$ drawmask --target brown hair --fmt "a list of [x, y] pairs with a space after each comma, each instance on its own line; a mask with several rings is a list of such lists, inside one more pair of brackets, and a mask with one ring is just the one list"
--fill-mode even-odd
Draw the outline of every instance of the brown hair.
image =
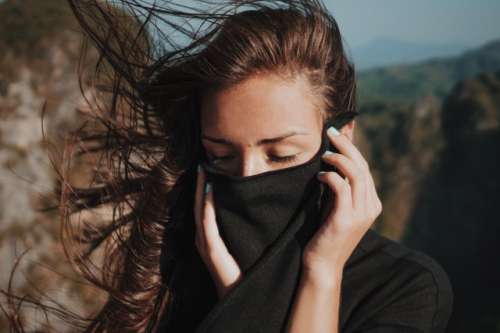
[[[258, 73], [275, 73], [289, 80], [301, 74], [306, 76], [325, 116], [350, 115], [355, 108], [355, 68], [345, 55], [338, 25], [320, 0], [246, 1], [219, 1], [220, 6], [210, 11], [206, 6], [215, 4], [210, 1], [197, 1], [204, 9], [172, 4], [168, 1], [145, 8], [143, 1], [113, 1], [114, 7], [103, 1], [87, 1], [67, 0], [80, 25], [101, 54], [94, 73], [100, 103], [91, 103], [98, 125], [90, 129], [83, 127], [72, 136], [79, 145], [78, 155], [100, 152], [99, 169], [90, 187], [81, 188], [70, 184], [62, 172], [60, 209], [65, 232], [64, 244], [68, 255], [86, 280], [108, 293], [109, 297], [96, 317], [75, 319], [74, 313], [66, 320], [88, 332], [151, 332], [167, 316], [182, 282], [174, 280], [183, 267], [183, 258], [194, 245], [193, 200], [196, 171], [200, 149], [199, 132], [199, 102], [204, 89], [230, 86]], [[113, 216], [105, 225], [87, 226], [80, 234], [72, 235], [69, 217], [72, 213], [107, 205], [113, 209]], [[89, 259], [98, 248], [103, 251], [102, 273], [99, 277], [91, 270]], [[164, 33], [170, 27], [190, 40], [187, 46], [176, 45], [172, 36]], [[197, 28], [169, 20], [167, 16], [202, 20]], [[65, 155], [68, 160], [72, 154], [70, 144]], [[201, 27], [208, 23], [209, 27], [202, 32]], [[73, 246], [76, 241], [85, 248]]]

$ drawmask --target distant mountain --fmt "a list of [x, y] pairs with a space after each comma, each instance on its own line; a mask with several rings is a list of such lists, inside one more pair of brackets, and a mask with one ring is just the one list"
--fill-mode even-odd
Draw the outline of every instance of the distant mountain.
[[500, 39], [485, 44], [478, 48], [467, 51], [458, 56], [437, 58], [406, 65], [396, 65], [358, 72], [358, 89], [360, 104], [364, 105], [379, 101], [387, 102], [388, 101], [400, 103], [404, 105], [410, 105], [422, 98], [430, 95], [440, 98], [446, 96], [454, 84], [458, 81], [472, 77], [482, 72], [488, 72], [500, 69]]
[[397, 64], [406, 64], [424, 60], [431, 58], [457, 55], [471, 47], [461, 44], [431, 44], [415, 43], [389, 38], [380, 38], [367, 44], [352, 48], [352, 55], [357, 68], [363, 70], [379, 67]]
[[[391, 238], [399, 239], [412, 215], [413, 206], [421, 187], [440, 156], [440, 152], [449, 140], [445, 138], [448, 127], [453, 122], [447, 120], [443, 126], [442, 104], [452, 92], [453, 87], [459, 83], [479, 86], [478, 91], [482, 91], [481, 85], [475, 81], [466, 81], [479, 75], [491, 73], [500, 70], [500, 40], [489, 43], [479, 48], [465, 52], [459, 56], [430, 60], [410, 65], [392, 66], [360, 72], [358, 76], [360, 118], [357, 122], [356, 143], [370, 163], [385, 208], [377, 223], [378, 230]], [[496, 122], [485, 116], [476, 121], [472, 114], [462, 114], [459, 107], [455, 114], [449, 111], [445, 114], [460, 119], [466, 116], [470, 118], [469, 122], [456, 123], [450, 126], [460, 133], [465, 131], [459, 124], [472, 127], [488, 128]], [[485, 98], [486, 103], [500, 108], [500, 103]], [[496, 80], [485, 80], [483, 86]], [[495, 114], [494, 109], [486, 115]], [[482, 95], [476, 91], [477, 97]]]

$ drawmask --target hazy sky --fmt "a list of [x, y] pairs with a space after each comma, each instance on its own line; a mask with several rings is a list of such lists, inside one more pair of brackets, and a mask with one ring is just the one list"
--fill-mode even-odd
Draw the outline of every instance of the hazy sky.
[[[351, 48], [366, 44], [379, 38], [392, 38], [408, 42], [421, 43], [448, 43], [469, 46], [478, 46], [489, 40], [500, 37], [500, 0], [322, 0], [339, 23], [343, 36]], [[192, 3], [192, 0], [176, 0], [180, 3]], [[153, 0], [141, 0], [147, 2]]]
[[[500, 0], [323, 0], [340, 25], [342, 33], [349, 46], [354, 47], [368, 43], [379, 38], [388, 37], [408, 42], [423, 43], [448, 43], [471, 46], [476, 46], [494, 38], [500, 38]], [[190, 0], [176, 0], [180, 3], [190, 3]], [[152, 0], [141, 0], [146, 2]]]
[[424, 43], [448, 43], [475, 46], [494, 38], [500, 38], [500, 0], [345, 0], [323, 0], [338, 22], [345, 39], [351, 47], [362, 45], [381, 37], [389, 37], [409, 42]]

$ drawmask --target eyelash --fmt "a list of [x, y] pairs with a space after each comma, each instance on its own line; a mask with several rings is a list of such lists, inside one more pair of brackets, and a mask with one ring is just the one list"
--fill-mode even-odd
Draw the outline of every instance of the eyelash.
[[[296, 160], [298, 153], [294, 155], [285, 156], [281, 157], [277, 156], [272, 156], [270, 159], [272, 163], [288, 163], [292, 162]], [[214, 156], [210, 158], [210, 162], [215, 162], [229, 159], [233, 156], [229, 155], [226, 155], [228, 156], [224, 156], [218, 157]]]

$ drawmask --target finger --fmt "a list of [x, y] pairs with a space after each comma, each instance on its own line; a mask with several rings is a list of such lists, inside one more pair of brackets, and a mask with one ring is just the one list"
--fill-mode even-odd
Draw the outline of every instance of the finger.
[[366, 192], [366, 180], [365, 171], [361, 170], [354, 162], [347, 157], [339, 153], [327, 152], [321, 157], [324, 161], [337, 167], [342, 174], [346, 176], [346, 180], [350, 186], [351, 190], [353, 207], [355, 210], [359, 210], [366, 206], [365, 201], [367, 197]]
[[213, 192], [211, 183], [207, 183], [205, 198], [203, 204], [203, 208], [202, 227], [204, 232], [206, 245], [207, 245], [207, 250], [211, 251], [212, 250], [222, 249], [225, 248], [221, 246], [222, 240], [220, 236], [216, 222], [216, 218], [213, 201]]
[[209, 183], [208, 190], [205, 194], [205, 198], [203, 212], [204, 216], [202, 222], [207, 247], [206, 249], [215, 273], [224, 285], [229, 285], [234, 283], [241, 274], [239, 267], [235, 260], [231, 255], [220, 235], [216, 221], [216, 216], [214, 208], [213, 195], [213, 190], [211, 184]]
[[[323, 182], [327, 184], [330, 189], [336, 194], [334, 201], [334, 208], [331, 212], [340, 216], [345, 215], [343, 214], [349, 215], [349, 213], [352, 209], [352, 197], [350, 185], [336, 172], [331, 171], [329, 172], [318, 172], [318, 179]], [[330, 219], [331, 215], [326, 218]]]
[[[339, 152], [354, 161], [360, 168], [365, 169], [370, 169], [367, 162], [361, 153], [357, 148], [351, 141], [349, 138], [340, 132], [334, 130], [332, 126], [327, 130], [327, 134], [329, 138], [331, 143], [337, 148]], [[338, 132], [338, 135], [334, 134]]]

